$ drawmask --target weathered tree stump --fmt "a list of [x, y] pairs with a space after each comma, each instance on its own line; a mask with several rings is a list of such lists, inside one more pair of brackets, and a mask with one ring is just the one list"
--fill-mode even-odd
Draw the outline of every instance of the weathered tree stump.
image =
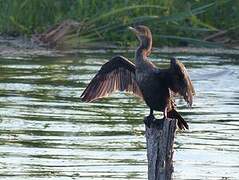
[[148, 170], [148, 180], [168, 180], [172, 179], [173, 165], [173, 148], [175, 133], [177, 125], [177, 120], [175, 119], [171, 119], [169, 118], [165, 120], [156, 119], [152, 120], [148, 119], [150, 117], [146, 117], [144, 121], [151, 121], [150, 126], [150, 127], [146, 126], [146, 134], [147, 148]]

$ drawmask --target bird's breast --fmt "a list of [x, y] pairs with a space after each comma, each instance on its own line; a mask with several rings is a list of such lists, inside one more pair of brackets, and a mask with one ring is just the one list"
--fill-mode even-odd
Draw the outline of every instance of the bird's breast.
[[152, 79], [153, 75], [153, 68], [148, 66], [147, 64], [143, 64], [143, 65], [137, 67], [136, 65], [136, 79], [139, 84], [144, 83], [149, 80]]
[[137, 73], [136, 74], [136, 80], [139, 85], [146, 81], [147, 81], [148, 77], [148, 74], [143, 72], [139, 72]]
[[161, 81], [153, 71], [150, 71], [150, 72], [143, 70], [145, 71], [136, 71], [136, 80], [143, 95], [145, 101], [147, 105], [151, 108], [155, 110], [162, 110], [167, 106], [169, 98], [169, 92], [168, 88], [163, 81]]

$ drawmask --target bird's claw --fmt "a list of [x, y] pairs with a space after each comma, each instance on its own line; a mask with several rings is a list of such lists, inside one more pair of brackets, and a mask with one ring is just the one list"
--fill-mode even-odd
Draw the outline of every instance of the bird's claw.
[[163, 119], [154, 119], [153, 123], [154, 123], [155, 126], [159, 129], [163, 129], [163, 126], [165, 118], [161, 118]]
[[145, 116], [144, 121], [145, 124], [149, 129], [151, 125], [155, 120], [155, 119], [154, 115], [150, 115], [146, 117]]
[[154, 124], [154, 126], [160, 129], [164, 128], [163, 127], [163, 123], [166, 118], [167, 117], [165, 117], [161, 119], [157, 119], [153, 116], [155, 115], [150, 115], [146, 117], [145, 117], [144, 121], [145, 125], [149, 128], [153, 125], [151, 124]]

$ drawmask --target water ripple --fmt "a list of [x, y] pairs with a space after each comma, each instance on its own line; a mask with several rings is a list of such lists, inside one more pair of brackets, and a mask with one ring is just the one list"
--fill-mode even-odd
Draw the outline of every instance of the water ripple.
[[[110, 97], [94, 103], [82, 103], [79, 98], [86, 85], [100, 67], [112, 55], [108, 54], [87, 53], [79, 57], [65, 57], [13, 58], [3, 58], [0, 62], [0, 120], [1, 124], [0, 133], [0, 178], [9, 179], [85, 179], [147, 179], [147, 163], [145, 145], [143, 117], [150, 112], [143, 102], [129, 94], [115, 93]], [[180, 54], [176, 57], [186, 65], [194, 83], [197, 95], [192, 108], [188, 109], [182, 98], [176, 99], [178, 109], [189, 123], [191, 130], [177, 133], [175, 144], [175, 153], [174, 157], [175, 165], [174, 178], [179, 179], [237, 179], [239, 170], [238, 160], [239, 156], [239, 111], [239, 76], [238, 57], [227, 56], [197, 55]], [[150, 59], [161, 67], [167, 67], [169, 62], [168, 58], [171, 54], [160, 54]], [[157, 113], [158, 118], [163, 114]], [[128, 56], [133, 58], [133, 53]]]

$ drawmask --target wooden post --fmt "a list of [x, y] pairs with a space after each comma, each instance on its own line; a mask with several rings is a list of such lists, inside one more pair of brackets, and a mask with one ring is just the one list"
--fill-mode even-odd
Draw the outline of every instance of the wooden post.
[[[147, 148], [148, 168], [148, 180], [168, 180], [172, 179], [173, 165], [173, 148], [175, 133], [177, 125], [177, 120], [168, 118], [169, 119], [164, 120], [160, 120], [158, 119], [151, 121], [150, 127], [146, 126], [146, 134]], [[146, 116], [145, 121], [147, 121], [148, 120]]]

